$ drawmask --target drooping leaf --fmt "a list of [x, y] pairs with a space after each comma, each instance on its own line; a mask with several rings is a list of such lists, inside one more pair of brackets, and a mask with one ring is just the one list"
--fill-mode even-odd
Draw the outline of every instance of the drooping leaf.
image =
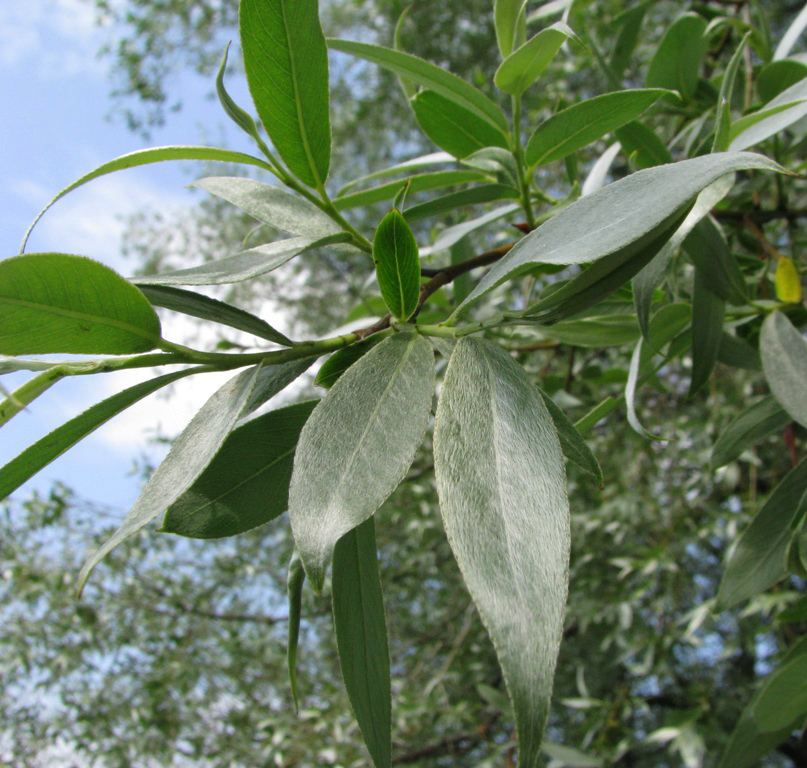
[[160, 323], [155, 311], [141, 292], [109, 267], [86, 257], [57, 253], [37, 253], [13, 257], [0, 262], [0, 353], [11, 355], [49, 353], [104, 354], [131, 354], [155, 349], [160, 339]]
[[125, 389], [98, 403], [54, 430], [26, 449], [0, 469], [0, 499], [4, 499], [11, 493], [59, 456], [114, 416], [153, 392], [172, 383], [178, 379], [198, 372], [195, 368], [164, 375]]
[[782, 312], [776, 311], [768, 316], [764, 322], [760, 336], [760, 349], [765, 377], [774, 396], [793, 419], [803, 426], [807, 426], [807, 341]]
[[80, 592], [94, 567], [116, 546], [139, 531], [166, 510], [190, 488], [214, 457], [240, 417], [255, 385], [261, 366], [257, 365], [239, 373], [218, 390], [202, 407], [174, 442], [166, 458], [154, 472], [119, 528], [84, 564], [79, 574], [78, 587]]
[[393, 209], [382, 220], [377, 227], [373, 243], [373, 258], [376, 265], [377, 280], [382, 296], [393, 315], [402, 321], [406, 321], [417, 308], [420, 291], [420, 267], [418, 247], [414, 234], [399, 210]]
[[315, 381], [316, 385], [328, 389], [338, 380], [341, 375], [359, 359], [383, 339], [383, 336], [376, 334], [363, 341], [351, 345], [337, 351], [323, 363], [318, 372]]
[[693, 296], [692, 329], [692, 367], [689, 393], [690, 397], [703, 386], [711, 375], [717, 363], [723, 330], [725, 311], [725, 301], [711, 290], [700, 273], [696, 268]]
[[402, 332], [393, 334], [373, 348], [343, 374], [313, 412], [302, 432], [295, 458], [289, 498], [289, 512], [293, 534], [309, 578], [316, 591], [321, 590], [334, 545], [346, 533], [371, 516], [402, 480], [412, 461], [426, 429], [433, 394], [434, 364], [432, 346], [420, 335]]
[[492, 146], [508, 148], [507, 135], [469, 110], [433, 90], [425, 89], [412, 98], [411, 103], [418, 124], [422, 131], [434, 144], [458, 158], [463, 158], [480, 149]]
[[378, 569], [374, 519], [371, 517], [341, 537], [334, 548], [332, 590], [333, 614], [341, 670], [350, 701], [364, 740], [376, 768], [388, 768], [391, 764], [391, 709], [390, 666], [386, 624], [381, 583]]
[[280, 156], [294, 175], [311, 187], [320, 188], [327, 179], [330, 161], [330, 138], [328, 65], [327, 50], [319, 20], [317, 0], [240, 0], [239, 24], [247, 82], [259, 116]]
[[533, 768], [537, 762], [549, 706], [555, 662], [561, 637], [567, 588], [570, 535], [562, 452], [550, 414], [525, 372], [500, 348], [484, 340], [466, 337], [458, 341], [448, 366], [437, 411], [434, 441], [436, 480], [442, 516], [450, 544], [478, 610], [494, 644], [513, 705], [519, 744], [518, 767]]
[[497, 105], [480, 91], [461, 78], [421, 58], [402, 52], [376, 45], [332, 38], [328, 38], [327, 43], [331, 49], [362, 58], [410, 79], [422, 86], [434, 90], [484, 119], [497, 129], [506, 133], [509, 129], [507, 119]]
[[295, 711], [299, 710], [299, 695], [297, 681], [296, 661], [299, 642], [299, 633], [301, 618], [302, 594], [305, 578], [305, 573], [299, 554], [295, 549], [290, 562], [287, 579], [287, 591], [289, 607], [288, 639], [287, 646], [287, 663], [291, 690], [294, 703]]
[[804, 118], [807, 113], [807, 78], [804, 78], [783, 91], [759, 110], [746, 115], [733, 122], [731, 127], [729, 149], [734, 150], [744, 150], [780, 132]]
[[25, 234], [21, 243], [20, 252], [24, 251], [31, 232], [41, 218], [50, 207], [65, 195], [92, 180], [117, 171], [165, 161], [190, 160], [215, 161], [256, 166], [268, 170], [272, 170], [266, 161], [241, 152], [204, 146], [167, 146], [140, 150], [123, 155], [97, 167], [60, 191], [39, 213]]
[[726, 609], [773, 586], [786, 575], [785, 565], [787, 550], [794, 530], [807, 510], [807, 459], [787, 474], [774, 490], [738, 542], [725, 568], [717, 597], [720, 608]]
[[507, 56], [495, 73], [494, 80], [498, 88], [511, 95], [519, 95], [532, 85], [551, 62], [565, 41], [572, 39], [581, 42], [573, 30], [564, 23], [559, 21], [538, 33]]
[[290, 234], [303, 237], [320, 238], [341, 232], [341, 227], [314, 205], [303, 198], [279, 187], [243, 177], [207, 177], [194, 182], [195, 186], [231, 203], [259, 221]]
[[700, 14], [686, 13], [674, 22], [667, 30], [662, 38], [650, 63], [645, 81], [647, 87], [665, 88], [678, 91], [686, 102], [691, 100], [696, 90], [702, 61], [707, 49], [707, 42], [705, 34], [707, 23]]
[[494, 0], [494, 24], [498, 46], [503, 59], [510, 55], [514, 49], [518, 48], [526, 37], [526, 0]]
[[654, 241], [659, 231], [669, 227], [671, 219], [683, 214], [701, 191], [721, 177], [741, 169], [781, 170], [778, 165], [764, 157], [751, 153], [719, 153], [640, 171], [570, 205], [522, 240], [486, 274], [462, 306], [472, 303], [506, 280], [520, 275], [539, 264], [578, 264], [595, 262], [605, 256], [630, 248], [640, 240]]
[[721, 341], [719, 352], [719, 361], [724, 364], [744, 370], [762, 371], [761, 357], [757, 348], [753, 347], [743, 339], [733, 334], [724, 331]]
[[170, 286], [143, 284], [138, 287], [152, 305], [191, 316], [220, 323], [284, 346], [291, 346], [293, 342], [260, 318], [239, 308], [204, 295]]
[[216, 89], [219, 102], [227, 115], [237, 125], [246, 133], [254, 139], [259, 139], [259, 135], [257, 127], [252, 116], [237, 104], [232, 98], [226, 89], [224, 82], [224, 77], [231, 43], [228, 41], [216, 78]]
[[539, 125], [528, 141], [526, 149], [526, 161], [530, 167], [546, 164], [563, 158], [587, 145], [606, 134], [634, 120], [668, 91], [660, 89], [636, 89], [605, 94], [580, 102], [560, 111]]
[[160, 531], [193, 538], [207, 539], [233, 536], [268, 522], [286, 511], [294, 453], [300, 433], [317, 401], [309, 401], [266, 413], [248, 421], [230, 433], [213, 459], [186, 492], [167, 509]]
[[712, 450], [711, 465], [716, 468], [723, 466], [739, 457], [744, 450], [755, 445], [772, 433], [783, 430], [792, 419], [772, 396], [766, 396], [754, 403], [739, 414], [718, 437]]
[[170, 286], [227, 284], [245, 281], [260, 276], [281, 266], [293, 258], [303, 253], [331, 245], [346, 243], [350, 238], [349, 233], [339, 233], [321, 238], [305, 237], [294, 237], [255, 247], [229, 257], [207, 262], [197, 266], [153, 275], [139, 276], [130, 280], [137, 285], [153, 284]]

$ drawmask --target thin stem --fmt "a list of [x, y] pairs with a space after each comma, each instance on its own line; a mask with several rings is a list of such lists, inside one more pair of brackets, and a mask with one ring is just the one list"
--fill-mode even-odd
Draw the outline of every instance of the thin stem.
[[512, 151], [516, 163], [519, 189], [521, 196], [521, 201], [530, 230], [534, 229], [536, 225], [531, 203], [527, 171], [525, 165], [523, 148], [521, 142], [521, 126], [522, 106], [520, 94], [512, 97], [513, 119]]

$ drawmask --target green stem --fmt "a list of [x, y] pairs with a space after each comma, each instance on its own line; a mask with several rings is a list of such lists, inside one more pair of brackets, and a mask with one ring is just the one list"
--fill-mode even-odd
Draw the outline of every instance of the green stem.
[[519, 189], [521, 196], [521, 201], [530, 230], [534, 229], [536, 225], [531, 203], [527, 170], [525, 166], [524, 153], [521, 141], [521, 128], [522, 106], [520, 95], [514, 95], [512, 99], [513, 119], [513, 144], [511, 148], [513, 153], [517, 169]]
[[321, 199], [318, 204], [320, 208], [353, 237], [355, 245], [368, 253], [372, 253], [372, 245], [368, 239], [363, 235], [345, 219], [335, 206], [322, 185], [318, 189]]

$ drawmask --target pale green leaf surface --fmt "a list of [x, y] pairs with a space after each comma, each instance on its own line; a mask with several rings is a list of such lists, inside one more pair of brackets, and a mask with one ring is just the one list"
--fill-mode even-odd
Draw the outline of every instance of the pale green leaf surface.
[[86, 257], [57, 253], [37, 253], [13, 257], [0, 262], [0, 353], [10, 355], [60, 353], [89, 354], [127, 354], [148, 351], [158, 345], [161, 329], [156, 313], [143, 294], [109, 267]]
[[219, 389], [201, 408], [174, 442], [166, 458], [154, 472], [118, 530], [85, 562], [79, 574], [78, 585], [80, 592], [93, 569], [108, 552], [139, 531], [167, 509], [188, 490], [214, 457], [241, 415], [255, 385], [261, 366], [255, 366], [238, 374]]
[[729, 149], [734, 151], [746, 149], [776, 134], [797, 122], [807, 115], [807, 78], [804, 78], [783, 91], [759, 110], [739, 118], [731, 125]]
[[499, 184], [484, 184], [449, 193], [425, 202], [411, 206], [404, 211], [404, 216], [410, 223], [417, 220], [437, 215], [467, 206], [499, 201], [518, 199], [519, 195], [518, 191], [509, 185]]
[[466, 336], [458, 341], [448, 366], [437, 411], [434, 441], [436, 481], [442, 516], [450, 544], [478, 610], [493, 641], [513, 705], [518, 735], [520, 768], [533, 768], [538, 760], [551, 695], [555, 663], [561, 638], [567, 589], [570, 537], [563, 457], [552, 419], [532, 382], [506, 352], [487, 341]]
[[783, 430], [792, 419], [772, 396], [765, 396], [741, 412], [726, 428], [719, 436], [712, 449], [711, 464], [715, 468], [723, 466], [736, 459], [748, 448], [753, 446], [774, 432]]
[[764, 374], [774, 396], [793, 419], [803, 426], [807, 426], [807, 341], [783, 313], [776, 311], [768, 316], [764, 322], [760, 336], [760, 348]]
[[724, 151], [728, 149], [730, 132], [731, 116], [730, 107], [734, 90], [734, 85], [737, 73], [744, 57], [744, 50], [751, 36], [750, 31], [745, 34], [726, 67], [717, 102], [717, 117], [714, 142], [712, 148], [712, 152]]
[[697, 85], [702, 61], [707, 49], [707, 41], [704, 34], [708, 24], [700, 15], [693, 13], [686, 13], [673, 23], [664, 34], [649, 65], [645, 82], [648, 87], [665, 88], [678, 91], [687, 102], [694, 96]]
[[254, 387], [251, 392], [241, 415], [243, 419], [260, 407], [304, 373], [315, 361], [315, 356], [273, 365], [262, 365]]
[[296, 236], [319, 238], [339, 233], [342, 229], [332, 219], [311, 203], [299, 196], [279, 187], [243, 177], [208, 177], [196, 181], [193, 185], [233, 204], [257, 220], [280, 230]]
[[289, 513], [293, 534], [311, 583], [317, 591], [321, 590], [334, 546], [341, 536], [371, 516], [402, 480], [425, 433], [432, 401], [434, 377], [434, 360], [431, 345], [420, 335], [396, 332], [368, 352], [342, 375], [315, 409], [302, 432], [295, 457], [289, 500]]
[[420, 266], [417, 242], [413, 233], [403, 216], [398, 210], [393, 209], [382, 220], [377, 227], [373, 243], [372, 255], [375, 263], [379, 289], [391, 313], [401, 321], [406, 321], [417, 308], [420, 292]]
[[437, 237], [431, 249], [433, 253], [449, 249], [470, 233], [519, 210], [520, 204], [508, 204], [497, 208], [480, 216], [443, 229]]
[[309, 186], [320, 188], [327, 179], [330, 161], [330, 142], [329, 93], [327, 48], [319, 21], [317, 0], [240, 0], [239, 23], [247, 82], [259, 116], [277, 151], [292, 173]]
[[807, 26], [807, 5], [805, 5], [782, 36], [779, 43], [776, 48], [773, 57], [773, 61], [778, 61], [787, 57]]
[[364, 740], [376, 768], [388, 768], [391, 764], [391, 696], [389, 651], [381, 581], [378, 569], [374, 518], [370, 517], [340, 538], [335, 547], [333, 561], [332, 598], [335, 630], [341, 670], [350, 701]]
[[455, 162], [455, 157], [446, 152], [429, 153], [359, 177], [350, 181], [340, 188], [337, 196], [344, 196], [350, 190], [357, 186], [366, 182], [394, 175], [404, 174], [412, 170], [424, 168], [433, 165], [442, 165]]
[[506, 58], [520, 45], [520, 41], [526, 34], [526, 12], [527, 0], [494, 0], [494, 23], [497, 42], [502, 58]]

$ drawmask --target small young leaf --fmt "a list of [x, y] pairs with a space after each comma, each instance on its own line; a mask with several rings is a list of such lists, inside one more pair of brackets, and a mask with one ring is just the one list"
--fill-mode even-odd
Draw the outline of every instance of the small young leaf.
[[437, 411], [434, 442], [436, 480], [442, 516], [450, 544], [478, 610], [494, 644], [513, 705], [519, 744], [518, 767], [533, 768], [537, 762], [549, 707], [556, 658], [560, 642], [567, 589], [570, 539], [568, 502], [566, 496], [563, 456], [551, 417], [530, 379], [505, 351], [485, 340], [465, 336], [458, 341], [448, 366]]
[[317, 401], [309, 401], [266, 413], [247, 422], [230, 433], [213, 459], [188, 490], [168, 508], [160, 531], [193, 538], [208, 539], [232, 536], [266, 523], [286, 511], [288, 504], [288, 488], [291, 475], [294, 453], [300, 433]]
[[139, 290], [107, 266], [86, 257], [57, 253], [39, 253], [14, 257], [0, 262], [0, 353], [11, 355], [46, 353], [107, 354], [128, 354], [148, 351], [156, 347], [160, 339], [160, 322], [153, 308]]
[[779, 301], [789, 303], [797, 303], [801, 301], [803, 297], [803, 292], [799, 275], [795, 267], [793, 260], [787, 257], [781, 256], [777, 259], [775, 275], [775, 280], [776, 296]]
[[728, 64], [722, 81], [717, 103], [717, 119], [715, 129], [715, 136], [711, 152], [727, 151], [729, 145], [730, 137], [731, 114], [730, 109], [736, 76], [743, 58], [744, 51], [751, 35], [750, 31], [745, 34]]
[[507, 136], [471, 111], [433, 90], [425, 89], [412, 98], [411, 103], [418, 124], [422, 131], [434, 144], [458, 158], [463, 158], [483, 148], [495, 146], [507, 149], [508, 145]]
[[650, 63], [645, 82], [647, 87], [664, 88], [678, 91], [686, 102], [691, 100], [696, 90], [702, 61], [707, 49], [707, 41], [704, 34], [708, 23], [700, 15], [693, 13], [686, 13], [671, 25], [665, 33]]
[[291, 690], [296, 712], [299, 710], [299, 697], [297, 681], [296, 661], [299, 642], [299, 633], [301, 618], [302, 594], [305, 578], [305, 572], [299, 554], [295, 548], [290, 562], [287, 579], [287, 589], [289, 608], [288, 639], [287, 648], [287, 663]]
[[807, 426], [807, 341], [782, 312], [776, 311], [768, 316], [764, 322], [760, 336], [760, 348], [764, 373], [773, 395], [794, 420], [803, 426]]
[[531, 167], [546, 164], [564, 157], [584, 147], [604, 135], [634, 120], [668, 91], [660, 89], [636, 89], [604, 94], [573, 105], [557, 113], [542, 123], [531, 136], [526, 147], [526, 161]]
[[258, 129], [251, 115], [239, 106], [231, 97], [227, 91], [224, 82], [224, 76], [228, 59], [229, 50], [231, 43], [228, 41], [216, 78], [216, 90], [219, 101], [226, 114], [247, 134], [255, 139], [259, 139]]
[[382, 589], [377, 560], [374, 519], [371, 517], [339, 538], [334, 549], [332, 591], [334, 622], [341, 670], [350, 701], [364, 740], [376, 768], [388, 768], [391, 764], [391, 707], [390, 664]]
[[339, 350], [332, 355], [323, 363], [318, 372], [314, 383], [326, 389], [330, 389], [343, 373], [384, 338], [381, 334], [375, 334], [367, 339]]
[[289, 513], [293, 534], [314, 591], [321, 591], [334, 546], [343, 535], [371, 516], [402, 480], [425, 433], [433, 397], [434, 363], [432, 347], [421, 335], [400, 332], [392, 335], [372, 349], [342, 375], [315, 409], [302, 432], [295, 457], [289, 497]]
[[246, 77], [258, 113], [277, 151], [292, 173], [309, 186], [319, 189], [327, 179], [330, 161], [330, 141], [329, 94], [327, 49], [319, 21], [317, 0], [241, 0], [239, 22]]
[[420, 291], [420, 266], [417, 243], [411, 229], [402, 215], [398, 210], [393, 209], [379, 223], [373, 242], [373, 258], [375, 262], [378, 283], [382, 296], [393, 315], [401, 321], [406, 321], [417, 308]]
[[719, 436], [712, 450], [711, 465], [715, 468], [723, 466], [739, 457], [744, 450], [755, 445], [771, 434], [783, 430], [792, 419], [772, 396], [767, 396], [748, 407], [733, 420]]

